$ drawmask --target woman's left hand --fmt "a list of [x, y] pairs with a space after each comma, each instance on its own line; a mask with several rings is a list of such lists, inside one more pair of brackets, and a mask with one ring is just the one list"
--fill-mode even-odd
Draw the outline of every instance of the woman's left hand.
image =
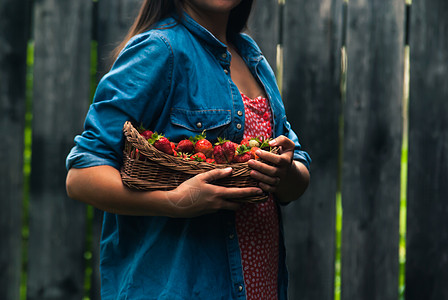
[[275, 193], [283, 180], [288, 173], [292, 165], [295, 144], [291, 140], [284, 136], [280, 136], [270, 142], [271, 147], [279, 146], [279, 153], [277, 154], [262, 150], [257, 150], [256, 154], [263, 160], [272, 164], [271, 166], [258, 160], [250, 160], [248, 163], [252, 169], [251, 174], [252, 177], [260, 181], [260, 187], [267, 192]]
[[[259, 185], [264, 191], [276, 194], [277, 196], [281, 196], [289, 194], [299, 197], [304, 192], [308, 185], [309, 181], [309, 175], [308, 171], [304, 165], [293, 160], [295, 145], [290, 139], [282, 135], [274, 139], [270, 142], [270, 146], [279, 148], [278, 154], [271, 153], [263, 150], [257, 150], [256, 154], [264, 161], [254, 160], [250, 160], [248, 163], [253, 170], [251, 172], [251, 176], [260, 181]], [[271, 165], [264, 163], [263, 161], [271, 163]], [[283, 202], [289, 202], [293, 198], [287, 200]]]

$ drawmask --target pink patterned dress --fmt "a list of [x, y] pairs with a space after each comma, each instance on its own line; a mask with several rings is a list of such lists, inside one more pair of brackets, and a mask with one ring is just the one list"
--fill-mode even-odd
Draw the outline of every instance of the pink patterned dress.
[[[278, 284], [277, 280], [278, 276], [279, 230], [277, 207], [271, 195], [268, 201], [258, 204], [245, 204], [236, 214], [236, 227], [241, 253], [244, 280], [246, 288], [246, 292], [247, 300], [273, 300], [278, 299]], [[244, 138], [249, 136], [254, 137], [262, 135], [266, 138], [272, 137], [272, 117], [269, 103], [266, 98], [259, 97], [252, 99], [242, 94], [245, 110], [245, 123]]]

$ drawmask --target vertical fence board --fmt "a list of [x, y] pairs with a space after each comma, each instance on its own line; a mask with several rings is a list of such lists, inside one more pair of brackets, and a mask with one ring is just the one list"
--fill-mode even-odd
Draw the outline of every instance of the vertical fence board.
[[28, 299], [82, 299], [84, 287], [84, 257], [86, 217], [84, 204], [67, 198], [65, 190], [65, 158], [73, 144], [73, 138], [76, 133], [80, 133], [89, 102], [89, 84], [92, 0], [65, 1], [42, 0], [35, 2], [35, 52], [33, 106], [32, 167], [30, 182], [31, 195], [30, 199], [30, 237], [29, 242]]
[[94, 208], [94, 215], [92, 225], [92, 266], [91, 264], [92, 270], [91, 281], [90, 300], [101, 300], [101, 290], [100, 267], [100, 240], [102, 228], [103, 211]]
[[302, 145], [309, 153], [313, 161], [311, 168], [311, 184], [305, 195], [299, 200], [285, 208], [285, 234], [287, 249], [287, 260], [290, 277], [289, 291], [291, 299], [305, 299], [328, 300], [334, 298], [335, 220], [335, 202], [337, 189], [338, 167], [338, 120], [340, 113], [340, 73], [341, 2], [328, 0], [311, 1], [301, 0], [287, 0], [284, 10], [284, 72], [283, 93], [287, 114], [292, 127], [298, 135]]
[[411, 15], [410, 48], [411, 77], [410, 86], [409, 119], [408, 201], [407, 223], [406, 284], [406, 300], [423, 299], [433, 300], [438, 299], [448, 299], [448, 229], [448, 151], [448, 30], [448, 2], [444, 0], [412, 1]]
[[378, 1], [350, 0], [348, 12], [347, 53], [348, 58], [347, 81], [347, 97], [344, 109], [344, 150], [342, 185], [343, 218], [342, 233], [342, 281], [341, 294], [343, 300], [359, 299], [396, 300], [398, 296], [398, 268], [400, 179], [402, 132], [401, 108], [403, 85], [404, 28], [404, 1]]
[[0, 109], [0, 169], [2, 173], [0, 184], [0, 293], [0, 299], [11, 300], [19, 299], [22, 250], [21, 246], [23, 183], [23, 160], [25, 116], [25, 101], [26, 55], [28, 32], [28, 0], [5, 0], [0, 3]]
[[112, 62], [112, 52], [124, 38], [137, 14], [143, 0], [100, 0], [98, 4], [97, 37], [98, 41], [98, 71], [100, 77], [108, 71]]
[[279, 42], [279, 20], [280, 14], [278, 0], [266, 0], [264, 1], [255, 1], [249, 22], [249, 29], [248, 34], [254, 38], [259, 46], [264, 55], [275, 72], [276, 72], [277, 45]]

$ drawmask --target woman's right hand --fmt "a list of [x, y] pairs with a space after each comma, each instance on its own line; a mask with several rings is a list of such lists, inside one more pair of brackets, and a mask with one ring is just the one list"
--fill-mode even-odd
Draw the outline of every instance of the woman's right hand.
[[238, 210], [242, 204], [230, 200], [245, 197], [259, 195], [263, 193], [262, 189], [257, 187], [237, 188], [229, 188], [212, 184], [214, 181], [229, 176], [233, 170], [229, 167], [224, 169], [216, 169], [206, 172], [197, 175], [179, 185], [175, 190], [166, 192], [168, 200], [173, 206], [172, 217], [192, 217], [215, 212], [222, 209], [229, 210]]

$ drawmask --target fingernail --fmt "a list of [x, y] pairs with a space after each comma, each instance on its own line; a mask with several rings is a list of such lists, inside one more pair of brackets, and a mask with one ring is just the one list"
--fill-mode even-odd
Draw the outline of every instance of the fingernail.
[[261, 150], [256, 150], [255, 154], [256, 153], [258, 155], [262, 154], [261, 153]]
[[275, 138], [273, 141], [272, 139], [269, 143], [269, 145], [273, 146], [271, 145], [275, 145], [276, 141]]
[[262, 191], [261, 189], [257, 191], [257, 193], [258, 195], [262, 195], [264, 193], [263, 190]]
[[232, 171], [232, 167], [228, 167], [226, 168], [222, 169], [227, 172]]

